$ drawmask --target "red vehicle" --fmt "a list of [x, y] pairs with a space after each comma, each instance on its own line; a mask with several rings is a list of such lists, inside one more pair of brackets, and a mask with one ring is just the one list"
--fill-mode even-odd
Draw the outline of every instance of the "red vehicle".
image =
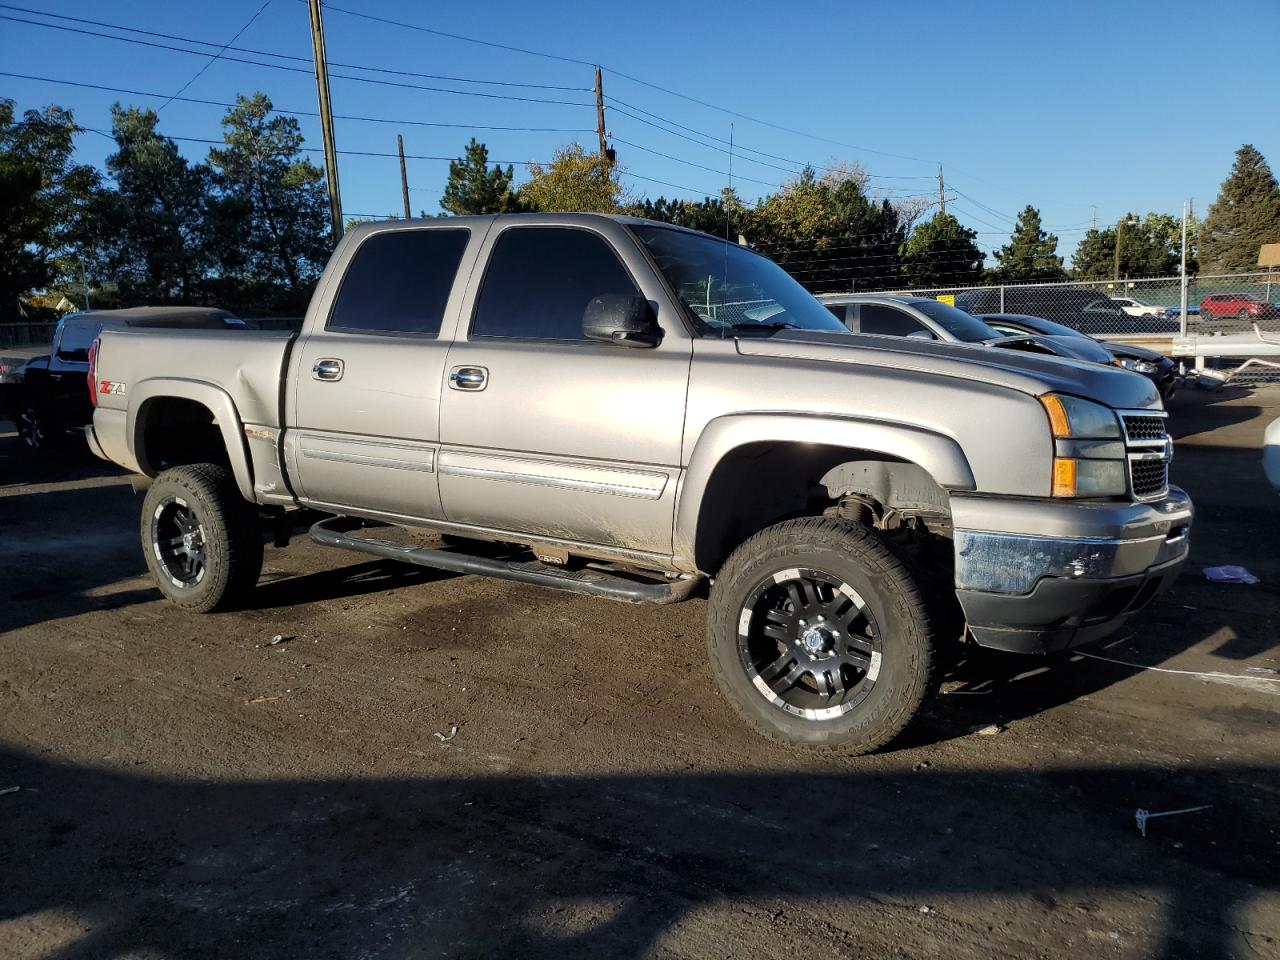
[[1216, 319], [1228, 317], [1234, 317], [1244, 320], [1253, 320], [1280, 317], [1280, 312], [1275, 305], [1261, 299], [1238, 294], [1228, 293], [1207, 296], [1200, 303], [1200, 315], [1202, 319]]

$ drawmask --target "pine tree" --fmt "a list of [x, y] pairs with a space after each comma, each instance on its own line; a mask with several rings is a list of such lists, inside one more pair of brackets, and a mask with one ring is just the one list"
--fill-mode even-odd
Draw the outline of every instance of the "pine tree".
[[1210, 206], [1200, 237], [1200, 264], [1209, 272], [1221, 273], [1245, 271], [1256, 267], [1260, 245], [1280, 241], [1280, 187], [1262, 154], [1251, 145], [1245, 144], [1237, 151], [1231, 173], [1221, 186], [1219, 195]]
[[463, 157], [450, 162], [448, 181], [440, 201], [442, 209], [454, 215], [472, 215], [508, 212], [518, 208], [518, 204], [512, 191], [513, 167], [508, 165], [505, 171], [499, 164], [489, 169], [487, 146], [471, 137]]
[[917, 226], [902, 248], [903, 277], [907, 285], [917, 287], [961, 286], [980, 282], [983, 271], [984, 255], [975, 242], [976, 232], [965, 227], [952, 215], [940, 212], [931, 219]]
[[1009, 243], [994, 253], [999, 266], [993, 271], [997, 279], [1006, 282], [1066, 279], [1066, 273], [1063, 268], [1063, 259], [1055, 254], [1059, 240], [1055, 235], [1046, 233], [1042, 228], [1041, 215], [1035, 207], [1028, 204], [1019, 215]]

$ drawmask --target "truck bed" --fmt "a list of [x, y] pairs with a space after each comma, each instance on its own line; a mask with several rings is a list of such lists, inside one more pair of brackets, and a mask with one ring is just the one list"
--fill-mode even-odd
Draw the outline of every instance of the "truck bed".
[[151, 379], [197, 379], [217, 386], [230, 396], [244, 424], [280, 427], [281, 387], [284, 365], [295, 334], [289, 331], [239, 330], [160, 330], [104, 329], [96, 365], [99, 377], [125, 386], [123, 394], [99, 394], [99, 409], [127, 410], [129, 394]]

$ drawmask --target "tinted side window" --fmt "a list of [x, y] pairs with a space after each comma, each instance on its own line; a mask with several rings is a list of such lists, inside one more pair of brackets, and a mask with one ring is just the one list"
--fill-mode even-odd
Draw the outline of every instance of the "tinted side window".
[[893, 308], [874, 304], [863, 304], [860, 308], [860, 332], [896, 336], [907, 336], [913, 333], [923, 332], [932, 334], [922, 323], [904, 312]]
[[582, 323], [585, 307], [595, 297], [606, 294], [635, 295], [639, 292], [609, 244], [601, 237], [585, 230], [549, 227], [519, 227], [507, 229], [496, 241], [480, 292], [472, 328], [472, 336], [583, 340]]
[[376, 234], [361, 243], [349, 265], [327, 325], [327, 329], [352, 332], [438, 334], [446, 305], [470, 231], [459, 229], [397, 231]]
[[91, 321], [66, 321], [63, 326], [62, 334], [58, 342], [57, 353], [58, 359], [65, 362], [88, 362], [88, 349], [99, 331], [99, 324]]
[[848, 326], [847, 314], [849, 310], [848, 305], [842, 304], [827, 304], [827, 309], [842, 323]]

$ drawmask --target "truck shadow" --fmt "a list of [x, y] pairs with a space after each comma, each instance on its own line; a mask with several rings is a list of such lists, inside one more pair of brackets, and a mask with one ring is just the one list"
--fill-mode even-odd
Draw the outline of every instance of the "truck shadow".
[[[1264, 955], [1276, 950], [1273, 932], [1257, 921], [1280, 887], [1274, 866], [1272, 802], [1280, 785], [1275, 766], [1181, 767], [1175, 772], [1135, 765], [1047, 771], [709, 773], [689, 775], [430, 777], [200, 782], [131, 775], [47, 761], [10, 748], [0, 751], [4, 781], [24, 788], [4, 798], [0, 916], [11, 931], [35, 931], [39, 917], [67, 918], [77, 933], [41, 955], [60, 960], [141, 954], [190, 958], [309, 956], [626, 958], [647, 955], [704, 909], [732, 913], [717, 948], [731, 956], [770, 953], [821, 926], [867, 956], [936, 950], [937, 937], [949, 937], [964, 955], [983, 955], [1017, 922], [1024, 944], [1086, 943], [1124, 916], [1132, 953], [1162, 958]], [[1153, 822], [1145, 839], [1135, 828], [1134, 808], [1165, 809], [1209, 803], [1212, 812]], [[946, 913], [977, 910], [998, 932]], [[450, 750], [457, 763], [466, 763], [466, 742]]]

